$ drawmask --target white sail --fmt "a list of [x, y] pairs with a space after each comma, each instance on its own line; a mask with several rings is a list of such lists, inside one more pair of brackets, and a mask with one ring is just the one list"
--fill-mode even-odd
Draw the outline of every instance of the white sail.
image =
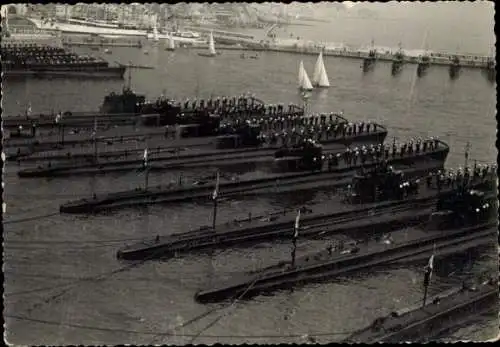
[[172, 36], [171, 35], [168, 39], [168, 49], [173, 50], [175, 49], [175, 42]]
[[303, 61], [300, 62], [299, 71], [299, 88], [303, 90], [312, 90], [313, 88], [309, 78], [303, 64]]
[[215, 47], [214, 42], [213, 35], [211, 31], [209, 38], [209, 53], [212, 55], [216, 55]]
[[316, 64], [313, 77], [313, 85], [316, 87], [330, 87], [330, 85], [328, 77], [324, 63], [322, 55], [322, 52], [320, 52]]
[[156, 42], [158, 42], [159, 38], [158, 36], [158, 32], [156, 23], [155, 21], [153, 28], [153, 40]]
[[319, 82], [321, 74], [321, 70], [323, 62], [322, 56], [322, 52], [321, 51], [317, 59], [314, 70], [312, 81], [313, 85], [317, 85]]

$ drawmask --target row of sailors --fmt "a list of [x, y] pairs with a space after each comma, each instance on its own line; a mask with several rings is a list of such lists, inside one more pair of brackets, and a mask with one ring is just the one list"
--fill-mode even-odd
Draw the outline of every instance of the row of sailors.
[[[266, 126], [269, 124], [262, 124], [260, 137], [266, 142], [278, 143], [278, 141], [283, 145], [295, 144], [299, 143], [306, 138], [310, 138], [316, 141], [327, 140], [332, 137], [335, 138], [341, 134], [344, 138], [346, 135], [346, 127], [345, 123], [332, 124], [326, 125], [322, 128], [309, 127], [305, 126], [301, 128], [299, 127], [294, 127], [287, 131], [286, 130], [276, 131], [281, 129]], [[346, 151], [346, 160], [352, 160], [353, 154], [355, 158], [360, 155], [363, 157], [369, 154], [376, 155], [381, 158], [382, 152], [381, 145], [374, 147], [373, 145], [368, 149], [364, 145], [360, 151], [357, 147], [352, 151], [349, 147]], [[234, 128], [232, 124], [221, 124], [221, 128]]]
[[77, 60], [63, 60], [51, 59], [49, 60], [36, 60], [20, 61], [12, 60], [14, 61], [5, 60], [4, 62], [8, 64], [9, 63], [12, 65], [20, 66], [43, 65], [43, 66], [50, 65], [69, 65], [74, 66], [72, 65], [99, 66], [106, 66], [109, 64], [103, 61], [95, 62], [97, 61]]
[[400, 156], [409, 155], [416, 153], [431, 151], [436, 150], [439, 143], [437, 139], [429, 139], [423, 140], [419, 139], [415, 144], [415, 150], [413, 147], [413, 143], [411, 142], [399, 145], [399, 149], [395, 142], [392, 146], [392, 153], [390, 146], [379, 144], [375, 146], [375, 145], [356, 147], [352, 149], [349, 146], [344, 152], [343, 156], [347, 164], [356, 164], [359, 160], [363, 163], [368, 160], [374, 161], [378, 161], [383, 158], [388, 159], [391, 155], [394, 159], [399, 153]]
[[472, 169], [467, 167], [463, 170], [460, 166], [456, 173], [454, 170], [442, 171], [441, 170], [436, 173], [430, 173], [427, 177], [426, 182], [428, 187], [435, 187], [439, 189], [443, 187], [449, 187], [453, 188], [458, 187], [482, 180], [486, 180], [488, 176], [495, 177], [497, 174], [497, 169], [496, 165], [484, 165], [478, 164]]
[[[261, 118], [254, 117], [247, 119], [236, 119], [234, 120], [236, 124], [243, 124], [245, 123], [253, 125], [259, 125], [264, 128], [269, 129], [281, 129], [299, 126], [310, 127], [318, 130], [322, 129], [326, 130], [326, 126], [339, 124], [339, 123], [344, 120], [333, 113], [316, 117], [305, 117], [299, 112], [292, 112], [292, 109], [289, 109], [289, 113], [278, 116], [259, 117]], [[369, 128], [371, 123], [366, 126]]]
[[231, 98], [225, 97], [209, 98], [206, 102], [202, 99], [198, 102], [197, 98], [193, 100], [187, 99], [183, 102], [184, 109], [188, 109], [209, 108], [218, 108], [222, 107], [224, 108], [228, 107], [245, 106], [252, 106], [258, 102], [254, 96], [240, 96]]
[[[263, 130], [283, 130], [293, 128], [289, 131], [293, 133], [305, 133], [316, 137], [316, 140], [320, 140], [323, 138], [335, 137], [341, 133], [343, 137], [350, 136], [355, 136], [363, 133], [376, 132], [378, 127], [377, 124], [369, 122], [365, 124], [364, 122], [358, 127], [357, 131], [353, 131], [352, 123], [345, 123], [342, 118], [337, 117], [335, 114], [330, 114], [328, 118], [310, 117], [304, 117], [299, 115], [270, 119], [259, 119], [257, 124], [259, 124]], [[302, 129], [296, 129], [296, 127], [300, 127]]]
[[44, 45], [40, 45], [33, 43], [18, 43], [20, 44], [12, 43], [8, 43], [2, 46], [2, 51], [3, 49], [10, 50], [29, 50], [50, 51], [64, 51], [64, 49], [60, 47], [48, 46]]
[[[72, 53], [59, 53], [51, 54], [53, 53], [39, 54], [35, 54], [27, 52], [9, 52], [7, 53], [2, 53], [2, 56], [7, 57], [13, 57], [21, 59], [33, 58], [52, 59], [59, 59], [78, 58], [80, 57], [79, 55]], [[81, 56], [82, 59], [83, 58], [90, 58], [92, 57], [85, 56]]]

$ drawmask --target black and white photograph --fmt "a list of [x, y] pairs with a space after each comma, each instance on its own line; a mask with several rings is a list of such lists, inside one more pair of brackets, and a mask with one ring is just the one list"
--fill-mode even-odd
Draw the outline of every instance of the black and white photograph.
[[164, 3], [14, 3], [1, 5], [3, 301], [4, 343], [13, 346], [313, 344], [495, 342], [500, 336], [496, 66], [495, 5], [494, 1], [281, 2], [172, 2]]

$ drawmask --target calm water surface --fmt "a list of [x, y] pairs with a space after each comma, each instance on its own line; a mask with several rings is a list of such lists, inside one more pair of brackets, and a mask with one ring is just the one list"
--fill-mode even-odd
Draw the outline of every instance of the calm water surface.
[[[142, 184], [143, 178], [134, 173], [58, 179], [19, 180], [16, 176], [17, 167], [9, 163], [5, 173], [7, 210], [6, 219], [18, 222], [5, 225], [5, 309], [8, 342], [19, 344], [112, 344], [189, 343], [198, 334], [194, 343], [303, 342], [302, 334], [316, 335], [319, 342], [338, 341], [351, 331], [369, 323], [376, 317], [420, 300], [422, 295], [422, 262], [389, 269], [383, 268], [341, 277], [326, 284], [316, 284], [236, 303], [222, 310], [226, 304], [200, 305], [192, 300], [195, 292], [237, 272], [271, 264], [289, 257], [289, 243], [266, 243], [252, 247], [190, 255], [167, 262], [123, 263], [115, 259], [115, 251], [125, 243], [148, 236], [178, 232], [211, 223], [211, 206], [202, 204], [164, 205], [122, 210], [89, 217], [57, 214], [60, 203], [96, 192], [130, 189]], [[478, 70], [463, 70], [458, 80], [450, 80], [447, 68], [432, 67], [424, 78], [416, 78], [416, 66], [407, 65], [398, 77], [391, 77], [389, 64], [378, 63], [374, 71], [363, 75], [359, 61], [326, 57], [325, 62], [332, 86], [329, 90], [314, 91], [308, 106], [313, 113], [343, 110], [348, 119], [377, 121], [389, 127], [388, 140], [404, 141], [414, 137], [437, 136], [451, 144], [448, 167], [463, 165], [465, 144], [471, 142], [470, 158], [479, 162], [493, 162], [496, 157], [495, 86]], [[251, 92], [267, 102], [301, 102], [296, 86], [299, 60], [303, 60], [308, 73], [312, 73], [316, 57], [263, 52], [258, 60], [239, 58], [239, 52], [225, 52], [215, 59], [199, 57], [195, 51], [179, 49], [172, 54], [161, 47], [149, 48], [149, 56], [139, 49], [115, 48], [107, 59], [155, 66], [155, 70], [133, 70], [132, 88], [152, 99], [162, 94], [177, 98], [233, 95]], [[122, 89], [121, 81], [63, 80], [30, 80], [5, 82], [3, 106], [5, 114], [18, 114], [30, 101], [34, 113], [64, 110], [96, 110], [105, 94]], [[497, 268], [494, 246], [455, 258], [439, 260], [431, 292], [436, 292]], [[235, 218], [301, 203], [275, 197], [229, 200], [221, 203], [219, 221], [224, 222]], [[453, 333], [453, 339], [485, 339], [495, 334], [494, 319], [484, 317]], [[152, 173], [150, 184], [167, 183], [175, 179], [180, 172]], [[297, 253], [308, 253], [325, 246], [323, 241], [303, 241]], [[327, 201], [327, 193], [311, 192], [307, 198], [314, 202]], [[183, 172], [186, 177], [198, 177], [204, 170]], [[8, 316], [23, 316], [22, 321]]]

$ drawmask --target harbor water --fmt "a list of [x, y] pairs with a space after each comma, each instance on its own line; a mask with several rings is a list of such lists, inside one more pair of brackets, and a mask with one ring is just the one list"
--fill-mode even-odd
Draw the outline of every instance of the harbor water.
[[[238, 272], [250, 270], [290, 258], [291, 245], [287, 242], [263, 243], [253, 247], [229, 249], [183, 256], [166, 262], [156, 261], [141, 263], [119, 262], [114, 255], [124, 244], [159, 234], [169, 234], [211, 224], [212, 208], [210, 204], [157, 205], [140, 208], [132, 208], [91, 216], [59, 215], [59, 204], [96, 193], [137, 188], [145, 183], [142, 173], [111, 174], [92, 177], [74, 177], [50, 179], [17, 179], [18, 164], [7, 163], [4, 174], [7, 209], [4, 219], [5, 321], [8, 341], [17, 345], [117, 344], [254, 343], [306, 343], [305, 335], [313, 336], [319, 342], [340, 341], [353, 331], [371, 323], [376, 318], [420, 301], [423, 294], [423, 263], [419, 262], [344, 275], [323, 284], [312, 284], [246, 301], [205, 305], [197, 304], [193, 298], [196, 292]], [[495, 86], [478, 70], [463, 69], [458, 79], [450, 80], [447, 67], [430, 67], [426, 76], [418, 79], [415, 66], [406, 65], [399, 76], [392, 77], [390, 64], [378, 62], [373, 71], [364, 74], [357, 60], [329, 57], [324, 59], [331, 85], [329, 89], [313, 91], [306, 107], [312, 112], [344, 111], [344, 116], [352, 121], [370, 120], [382, 123], [388, 128], [388, 141], [403, 142], [415, 137], [437, 136], [451, 145], [446, 167], [464, 166], [465, 145], [470, 142], [469, 162], [490, 163], [496, 160]], [[115, 47], [105, 59], [156, 67], [151, 70], [136, 69], [131, 72], [132, 89], [152, 99], [161, 95], [180, 99], [253, 93], [267, 103], [302, 103], [297, 87], [297, 72], [300, 59], [311, 75], [316, 57], [277, 53], [259, 53], [260, 59], [240, 59], [240, 52], [226, 51], [214, 58], [199, 57], [195, 50], [181, 49], [169, 53], [161, 43], [146, 49]], [[73, 110], [96, 110], [107, 93], [121, 91], [122, 83], [118, 81], [61, 79], [53, 80], [4, 81], [3, 112], [8, 115], [22, 114], [29, 103], [34, 113]], [[430, 290], [432, 294], [461, 284], [462, 280], [498, 271], [496, 247], [491, 246], [457, 256], [437, 259]], [[274, 209], [299, 206], [305, 203], [327, 203], [330, 193], [312, 191], [300, 195], [234, 199], [221, 199], [217, 218], [221, 223]], [[477, 318], [472, 324], [453, 332], [453, 339], [484, 340], [495, 336], [499, 325], [495, 316]], [[180, 174], [186, 179], [203, 175], [213, 168], [180, 172], [150, 173], [150, 184], [176, 182]], [[305, 254], [326, 246], [325, 240], [299, 241], [297, 255]], [[96, 53], [79, 47], [76, 52]]]

